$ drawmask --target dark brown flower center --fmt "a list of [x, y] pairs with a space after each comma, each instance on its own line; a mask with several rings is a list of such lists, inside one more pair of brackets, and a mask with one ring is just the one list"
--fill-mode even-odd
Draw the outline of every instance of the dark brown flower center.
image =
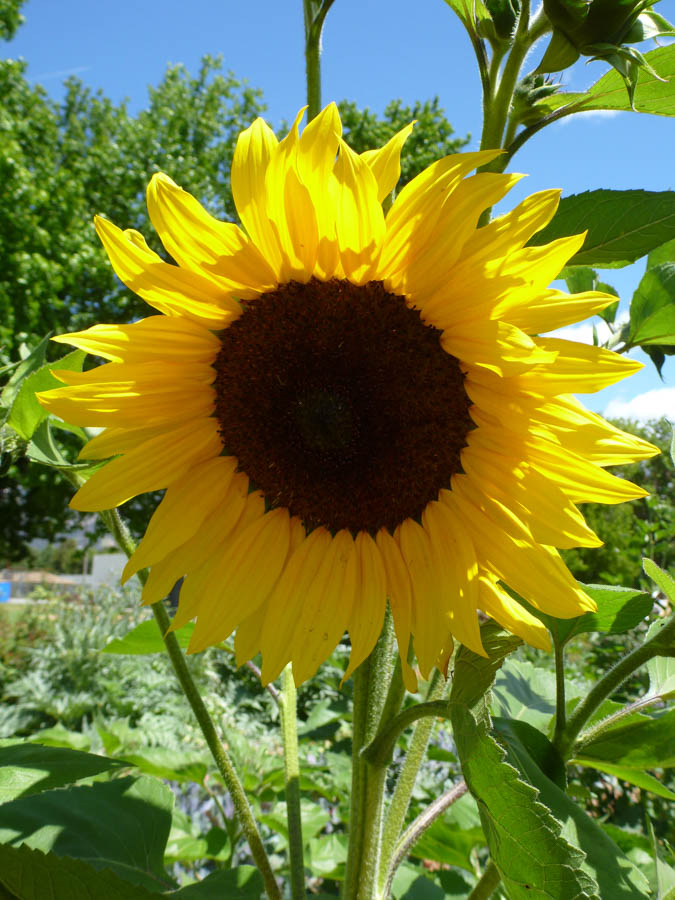
[[387, 292], [380, 281], [357, 286], [343, 280], [320, 281], [313, 279], [307, 284], [289, 282], [249, 303], [239, 319], [221, 334], [222, 347], [215, 361], [216, 412], [225, 449], [238, 458], [240, 468], [263, 493], [270, 507], [284, 506], [310, 529], [322, 525], [334, 532], [343, 528], [376, 532], [381, 526], [393, 529], [407, 517], [416, 517], [461, 468], [460, 453], [472, 424], [468, 412], [470, 404], [459, 362], [441, 348], [439, 330], [422, 322], [419, 312], [407, 306], [403, 297]]

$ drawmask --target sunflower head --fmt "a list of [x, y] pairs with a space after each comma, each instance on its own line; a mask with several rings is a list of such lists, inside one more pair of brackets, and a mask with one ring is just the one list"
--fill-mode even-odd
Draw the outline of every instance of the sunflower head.
[[583, 234], [528, 248], [528, 239], [551, 219], [558, 203], [558, 191], [537, 193], [481, 229], [479, 215], [502, 198], [520, 176], [470, 172], [497, 156], [498, 150], [454, 155], [435, 162], [401, 190], [385, 216], [381, 205], [399, 181], [401, 151], [412, 125], [393, 137], [383, 148], [358, 155], [343, 141], [337, 108], [331, 104], [299, 133], [302, 112], [281, 142], [261, 118], [238, 137], [230, 182], [242, 226], [216, 220], [166, 175], [154, 175], [148, 189], [149, 215], [174, 265], [151, 252], [141, 235], [98, 217], [96, 227], [119, 278], [159, 313], [129, 325], [101, 325], [57, 338], [111, 361], [86, 373], [56, 372], [66, 386], [40, 395], [44, 406], [71, 423], [104, 429], [81, 452], [85, 459], [111, 459], [72, 498], [75, 509], [102, 511], [145, 491], [167, 490], [124, 574], [151, 567], [143, 601], [157, 602], [185, 575], [173, 628], [197, 618], [189, 649], [198, 651], [235, 633], [235, 650], [240, 663], [262, 651], [263, 681], [273, 680], [290, 660], [298, 683], [307, 679], [348, 631], [352, 650], [347, 676], [369, 655], [381, 629], [387, 601], [393, 614], [406, 683], [414, 691], [417, 677], [407, 661], [411, 638], [422, 675], [447, 664], [455, 638], [481, 654], [478, 609], [536, 646], [549, 646], [546, 630], [506, 589], [506, 585], [548, 614], [568, 618], [595, 607], [562, 563], [556, 548], [599, 545], [577, 508], [579, 501], [618, 502], [644, 495], [641, 489], [604, 471], [604, 466], [650, 456], [657, 450], [584, 409], [571, 394], [597, 390], [635, 371], [640, 365], [599, 348], [538, 335], [600, 311], [615, 298], [598, 292], [567, 295], [547, 286], [583, 241]]

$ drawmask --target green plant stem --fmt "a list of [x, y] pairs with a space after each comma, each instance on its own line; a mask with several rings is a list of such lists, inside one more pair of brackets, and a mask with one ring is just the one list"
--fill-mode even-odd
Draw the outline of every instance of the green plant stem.
[[435, 700], [414, 705], [402, 711], [391, 721], [387, 725], [367, 747], [363, 749], [362, 754], [371, 764], [378, 766], [387, 766], [392, 757], [394, 748], [402, 732], [414, 722], [426, 717], [439, 718], [437, 717], [449, 718], [447, 700]]
[[608, 671], [594, 686], [568, 719], [565, 729], [554, 744], [565, 760], [573, 755], [575, 742], [583, 727], [603, 701], [613, 694], [623, 682], [639, 668], [653, 658], [662, 654], [675, 639], [675, 615], [653, 636], [631, 652]]
[[324, 0], [319, 4], [314, 0], [303, 0], [305, 32], [305, 54], [307, 98], [307, 118], [309, 122], [321, 111], [321, 66], [320, 62], [321, 48], [321, 36], [325, 17], [334, 0]]
[[[584, 732], [583, 737], [583, 745], [596, 739], [605, 732], [616, 726], [623, 719], [655, 704], [663, 701], [663, 697], [658, 694], [642, 698], [626, 706], [612, 715], [608, 716]], [[575, 750], [579, 749], [578, 745]]]
[[381, 897], [386, 898], [390, 896], [391, 888], [396, 871], [411, 849], [425, 830], [429, 828], [438, 817], [469, 790], [463, 779], [435, 800], [414, 820], [401, 837], [396, 846], [387, 870]]
[[394, 645], [393, 619], [388, 609], [385, 619], [383, 630], [372, 653], [354, 673], [353, 727], [352, 748], [352, 788], [349, 829], [349, 843], [342, 900], [371, 900], [375, 897], [380, 861], [382, 822], [386, 773], [386, 767], [374, 767], [363, 755], [361, 750], [375, 738], [390, 693], [389, 686], [392, 674]]
[[498, 871], [494, 863], [490, 860], [478, 882], [469, 895], [468, 900], [487, 900], [492, 894], [499, 884], [501, 879]]
[[[418, 773], [425, 756], [427, 745], [435, 722], [434, 718], [427, 716], [418, 721], [410, 741], [407, 754], [400, 771], [392, 797], [384, 821], [382, 837], [382, 864], [380, 870], [380, 889], [383, 888], [397, 847]], [[426, 696], [427, 703], [439, 701], [447, 688], [443, 676], [435, 669], [429, 685]], [[443, 701], [443, 708], [448, 705]]]
[[[279, 889], [247, 798], [237, 773], [218, 736], [215, 727], [192, 676], [175, 634], [169, 630], [171, 624], [167, 611], [160, 601], [151, 607], [179, 683], [194, 713], [211, 754], [230, 794], [238, 818], [256, 864], [261, 873], [269, 900], [281, 900], [281, 893]], [[135, 549], [135, 543], [116, 509], [100, 512], [100, 516], [125, 554], [130, 557]], [[143, 569], [137, 574], [143, 585], [147, 579], [147, 572]]]
[[300, 776], [298, 747], [296, 689], [292, 673], [292, 668], [290, 664], [284, 669], [282, 677], [282, 688], [280, 702], [281, 725], [284, 751], [284, 772], [289, 840], [289, 862], [292, 900], [304, 900], [306, 895], [305, 891], [302, 825], [300, 801]]
[[555, 722], [554, 741], [559, 740], [565, 730], [566, 722], [566, 714], [564, 656], [564, 647], [556, 641], [554, 644], [554, 658], [556, 682], [556, 709]]

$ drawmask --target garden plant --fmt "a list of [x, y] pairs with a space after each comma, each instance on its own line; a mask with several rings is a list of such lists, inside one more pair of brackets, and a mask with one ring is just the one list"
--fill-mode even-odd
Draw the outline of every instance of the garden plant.
[[[219, 136], [228, 152], [216, 154], [217, 135], [162, 171], [130, 173], [147, 182], [148, 233], [138, 230], [138, 199], [91, 211], [112, 269], [86, 264], [77, 279], [118, 280], [98, 322], [90, 307], [53, 309], [59, 333], [20, 348], [12, 335], [1, 398], [3, 464], [10, 476], [57, 484], [73, 510], [96, 515], [128, 558], [121, 591], [59, 601], [46, 592], [21, 614], [3, 615], [0, 642], [0, 898], [74, 900], [177, 898], [399, 900], [502, 897], [511, 900], [675, 900], [672, 801], [675, 797], [675, 643], [671, 439], [664, 420], [644, 429], [602, 419], [576, 399], [635, 374], [639, 347], [661, 373], [675, 345], [675, 198], [673, 192], [599, 190], [561, 198], [555, 186], [492, 213], [522, 176], [509, 171], [519, 149], [552, 123], [594, 109], [671, 116], [675, 108], [675, 28], [645, 0], [502, 0], [446, 0], [473, 45], [483, 95], [481, 147], [462, 153], [434, 104], [389, 107], [384, 122], [321, 97], [321, 36], [334, 0], [304, 0], [307, 102], [277, 134], [260, 115], [256, 93], [215, 80], [235, 109]], [[596, 272], [645, 259], [646, 269], [623, 322], [617, 293]], [[603, 60], [608, 70], [585, 92], [564, 91], [565, 73], [583, 57]], [[547, 334], [596, 315], [605, 320], [609, 337], [590, 346]], [[231, 196], [220, 196], [199, 179], [200, 154], [228, 165]], [[101, 102], [96, 115], [135, 142], [140, 134]], [[175, 70], [162, 86], [164, 101], [185, 96], [186, 77]], [[216, 65], [209, 61], [190, 89], [199, 98]], [[74, 129], [70, 149], [96, 132]], [[76, 348], [56, 360], [53, 343]], [[70, 105], [85, 101], [71, 85]]]

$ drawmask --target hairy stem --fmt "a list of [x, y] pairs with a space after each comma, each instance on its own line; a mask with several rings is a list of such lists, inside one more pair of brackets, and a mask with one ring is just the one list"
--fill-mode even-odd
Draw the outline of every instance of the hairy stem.
[[467, 792], [468, 788], [463, 779], [436, 799], [414, 820], [401, 837], [396, 846], [390, 861], [382, 893], [385, 898], [389, 896], [396, 871], [424, 831], [430, 827], [436, 819], [456, 801]]
[[292, 674], [292, 669], [290, 663], [285, 669], [282, 676], [282, 688], [280, 705], [281, 723], [284, 752], [284, 773], [289, 839], [289, 858], [291, 882], [291, 900], [305, 900], [305, 890], [303, 848], [299, 776], [300, 778], [298, 747], [296, 689]]
[[321, 108], [321, 36], [325, 17], [334, 0], [324, 0], [318, 4], [316, 0], [303, 0], [305, 35], [305, 59], [306, 67], [307, 113], [308, 122], [312, 120], [319, 112]]
[[562, 645], [556, 642], [554, 646], [555, 673], [556, 679], [556, 712], [555, 721], [554, 742], [560, 739], [565, 729], [566, 724], [565, 693], [564, 649]]

